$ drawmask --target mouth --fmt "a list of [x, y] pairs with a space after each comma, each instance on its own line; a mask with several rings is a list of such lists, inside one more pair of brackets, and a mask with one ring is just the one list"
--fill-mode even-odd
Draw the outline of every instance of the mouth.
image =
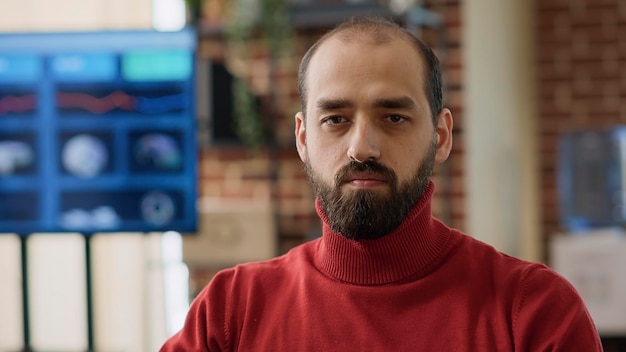
[[372, 173], [351, 173], [345, 179], [344, 183], [353, 187], [358, 188], [372, 188], [381, 186], [387, 184], [387, 179], [383, 176], [378, 174]]

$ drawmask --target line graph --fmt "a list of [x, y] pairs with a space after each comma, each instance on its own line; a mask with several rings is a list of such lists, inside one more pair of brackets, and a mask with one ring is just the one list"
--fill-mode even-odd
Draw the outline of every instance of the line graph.
[[76, 112], [85, 112], [100, 115], [121, 111], [130, 112], [137, 112], [143, 114], [159, 114], [178, 111], [188, 108], [187, 97], [186, 93], [177, 93], [152, 96], [130, 93], [120, 90], [102, 93], [84, 92], [57, 92], [57, 107], [67, 113]]
[[26, 94], [24, 95], [10, 95], [0, 96], [0, 115], [11, 113], [27, 113], [32, 112], [36, 109], [37, 105], [37, 96], [34, 94]]

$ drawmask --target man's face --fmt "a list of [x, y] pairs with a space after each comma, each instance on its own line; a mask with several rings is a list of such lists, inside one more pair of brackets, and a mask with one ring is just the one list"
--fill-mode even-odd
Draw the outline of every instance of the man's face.
[[322, 44], [311, 60], [307, 77], [307, 96], [306, 119], [303, 113], [296, 114], [296, 140], [298, 151], [332, 228], [347, 237], [356, 239], [381, 237], [396, 228], [423, 193], [435, 162], [442, 162], [447, 158], [451, 144], [451, 117], [447, 108], [440, 114], [438, 126], [434, 127], [428, 102], [424, 89], [421, 59], [417, 52], [407, 40], [395, 39], [379, 46], [358, 41], [345, 42], [333, 37]]

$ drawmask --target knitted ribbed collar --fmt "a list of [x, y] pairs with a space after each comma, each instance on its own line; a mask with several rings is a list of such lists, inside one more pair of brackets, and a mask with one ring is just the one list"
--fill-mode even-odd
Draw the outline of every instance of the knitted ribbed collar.
[[379, 239], [354, 241], [336, 233], [329, 227], [327, 218], [321, 207], [320, 201], [316, 199], [316, 210], [323, 222], [323, 235], [319, 245], [319, 251], [316, 257], [316, 261], [319, 268], [324, 274], [345, 282], [361, 285], [380, 285], [394, 283], [410, 279], [415, 279], [426, 274], [443, 254], [450, 235], [450, 229], [431, 216], [431, 203], [434, 190], [434, 185], [431, 180], [423, 196], [416, 204], [400, 227], [393, 232]]

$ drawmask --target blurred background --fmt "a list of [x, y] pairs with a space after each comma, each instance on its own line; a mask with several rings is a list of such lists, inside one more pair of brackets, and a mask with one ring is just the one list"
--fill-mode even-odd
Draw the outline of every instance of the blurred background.
[[454, 144], [450, 159], [435, 170], [435, 216], [506, 253], [528, 260], [545, 262], [569, 279], [583, 296], [600, 331], [606, 351], [626, 351], [626, 147], [626, 46], [621, 38], [626, 31], [626, 3], [616, 0], [539, 1], [457, 0], [129, 0], [0, 0], [0, 234], [0, 351], [154, 351], [180, 327], [189, 304], [218, 270], [240, 263], [271, 258], [320, 235], [321, 227], [314, 209], [314, 199], [294, 146], [294, 114], [300, 109], [297, 91], [297, 69], [301, 55], [328, 29], [354, 15], [378, 15], [393, 19], [429, 44], [440, 58], [444, 79], [444, 102], [454, 116]]

